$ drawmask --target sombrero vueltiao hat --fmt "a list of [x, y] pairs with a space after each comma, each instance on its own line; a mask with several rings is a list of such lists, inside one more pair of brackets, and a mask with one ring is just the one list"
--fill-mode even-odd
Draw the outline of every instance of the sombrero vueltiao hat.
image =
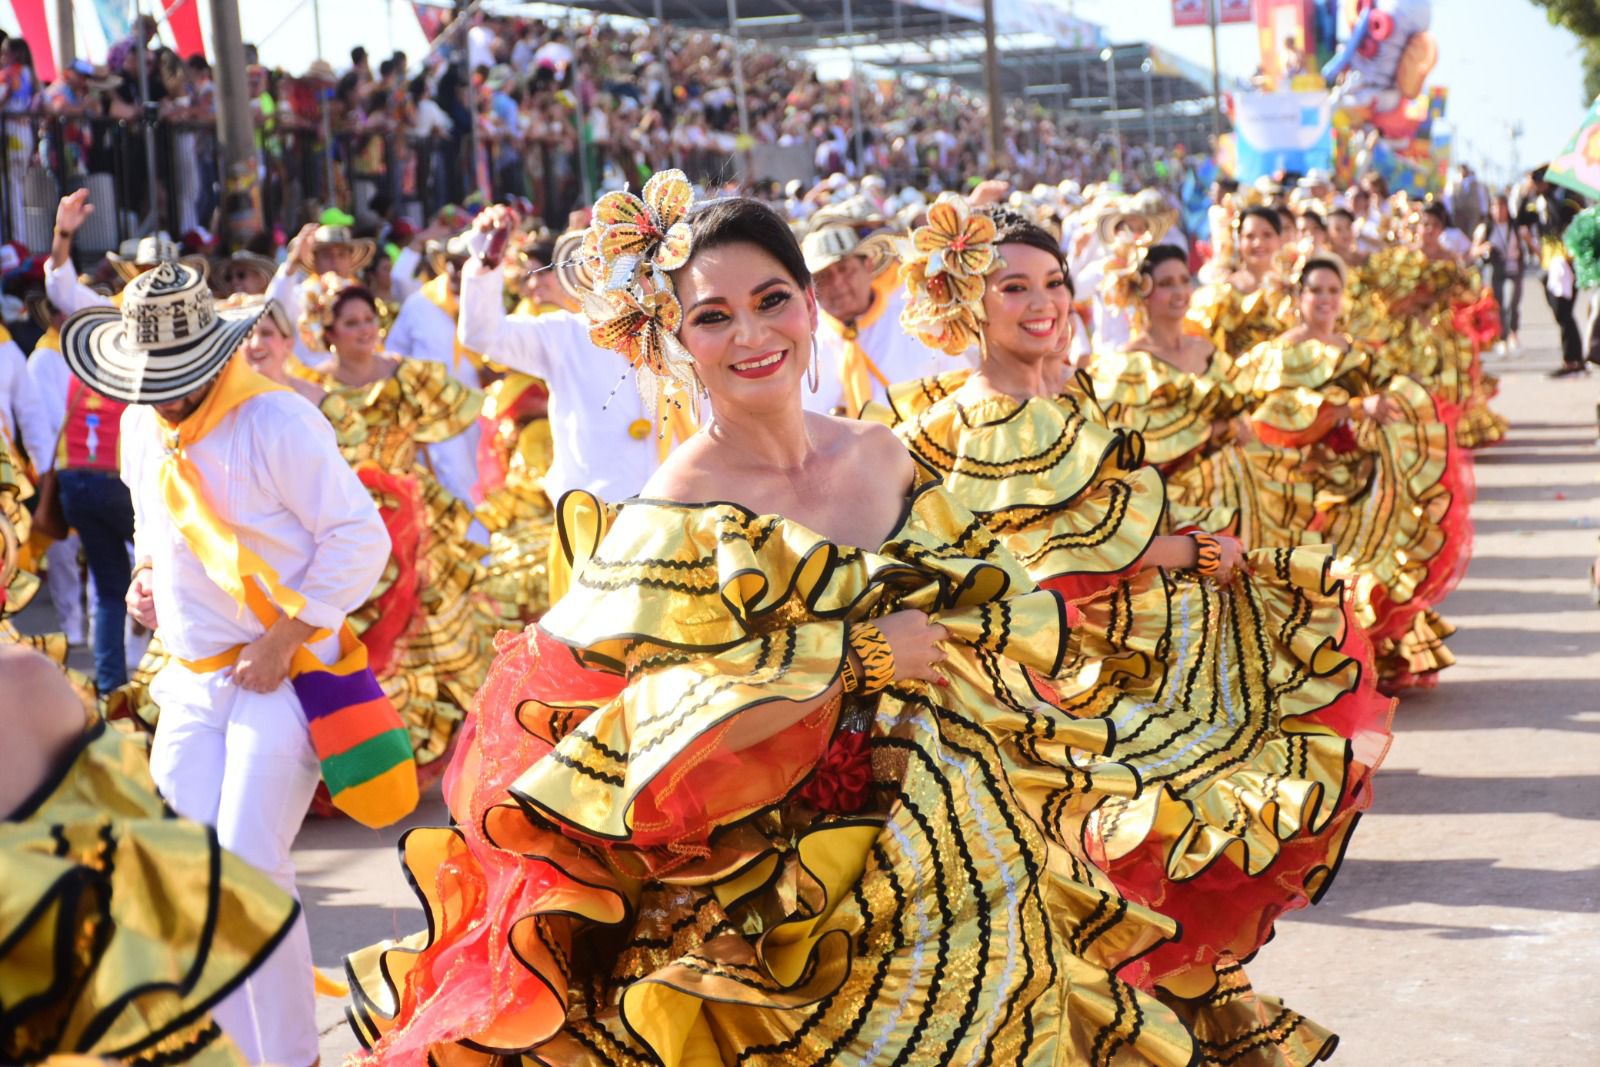
[[876, 277], [895, 261], [892, 255], [892, 239], [885, 235], [864, 239], [852, 225], [837, 220], [812, 228], [801, 241], [802, 255], [808, 270], [814, 276], [849, 257], [858, 256], [866, 260], [869, 272]]
[[182, 255], [179, 247], [165, 231], [157, 234], [123, 241], [117, 253], [106, 253], [106, 257], [125, 284], [162, 262], [182, 262], [206, 276], [208, 265], [204, 255]]
[[1147, 224], [1151, 242], [1158, 242], [1178, 220], [1178, 211], [1159, 190], [1147, 189], [1135, 194], [1119, 198], [1098, 217], [1097, 230], [1101, 242], [1109, 246], [1114, 242], [1116, 229], [1123, 223], [1132, 219], [1143, 219]]
[[48, 331], [51, 327], [54, 310], [54, 306], [43, 292], [35, 290], [27, 294], [26, 301], [28, 312], [34, 323], [42, 330]]
[[348, 226], [323, 224], [317, 227], [311, 245], [303, 252], [298, 265], [308, 273], [316, 274], [314, 258], [316, 248], [329, 246], [346, 245], [353, 249], [352, 272], [358, 272], [366, 268], [374, 259], [376, 252], [376, 242], [370, 238], [355, 238]]
[[584, 256], [584, 245], [589, 229], [567, 231], [557, 238], [552, 251], [553, 266], [558, 282], [564, 291], [575, 300], [582, 301], [585, 295], [593, 292], [595, 284], [594, 265]]
[[93, 391], [124, 403], [157, 404], [183, 398], [215, 377], [254, 327], [262, 307], [217, 311], [202, 272], [185, 264], [164, 262], [133, 279], [124, 290], [121, 308], [103, 306], [83, 309], [69, 317], [61, 330], [61, 350], [72, 372]]

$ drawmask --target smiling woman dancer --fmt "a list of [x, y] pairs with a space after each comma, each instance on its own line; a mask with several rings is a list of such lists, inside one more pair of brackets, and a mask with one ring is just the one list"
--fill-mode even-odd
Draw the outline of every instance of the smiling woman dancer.
[[816, 1065], [893, 1063], [1191, 1064], [1201, 1043], [1172, 1011], [1112, 975], [1176, 932], [1170, 921], [1119, 898], [1072, 841], [1052, 838], [1019, 782], [1058, 794], [1057, 819], [1094, 804], [1104, 783], [1129, 787], [1132, 772], [1108, 763], [1077, 769], [1112, 741], [1104, 719], [1076, 720], [1032, 696], [1035, 675], [1094, 668], [1056, 596], [1036, 590], [1013, 557], [881, 428], [802, 411], [816, 309], [800, 251], [783, 219], [755, 200], [720, 200], [691, 213], [688, 182], [668, 171], [634, 195], [602, 198], [590, 247], [613, 288], [589, 296], [596, 338], [653, 374], [695, 384], [712, 402], [704, 429], [673, 453], [640, 497], [611, 512], [578, 493], [563, 499], [561, 536], [579, 560], [571, 590], [535, 628], [505, 639], [444, 785], [456, 825], [410, 832], [402, 858], [430, 916], [427, 933], [352, 956], [357, 1031], [383, 1062], [480, 1062], [521, 1052], [544, 1064]]
[[[1078, 599], [1079, 633], [1100, 632], [1129, 653], [1119, 685], [1076, 693], [1057, 676], [1058, 703], [1074, 715], [1104, 715], [1117, 725], [1116, 760], [1139, 773], [1136, 793], [1103, 801], [1084, 826], [1065, 819], [1051, 827], [1063, 835], [1079, 832], [1125, 894], [1180, 919], [1183, 935], [1125, 972], [1168, 998], [1187, 1017], [1207, 1021], [1208, 1055], [1223, 1063], [1246, 1047], [1263, 1063], [1310, 1062], [1328, 1049], [1307, 1039], [1316, 1030], [1263, 998], [1256, 1013], [1240, 1010], [1238, 961], [1262, 947], [1278, 914], [1316, 898], [1327, 886], [1386, 744], [1389, 702], [1376, 694], [1365, 640], [1349, 619], [1325, 549], [1245, 553], [1231, 537], [1164, 534], [1162, 476], [1142, 461], [1139, 434], [1109, 428], [1091, 396], [1076, 384], [1061, 392], [1051, 369], [1070, 321], [1071, 302], [1057, 242], [1037, 225], [1005, 208], [973, 211], [958, 197], [945, 197], [930, 210], [928, 226], [914, 233], [904, 270], [913, 288], [907, 319], [947, 352], [964, 352], [976, 338], [984, 353], [983, 365], [964, 385], [899, 430], [917, 456], [942, 474], [947, 488], [1013, 550], [1035, 581]], [[1046, 784], [1021, 790], [1051, 812], [1060, 801]]]

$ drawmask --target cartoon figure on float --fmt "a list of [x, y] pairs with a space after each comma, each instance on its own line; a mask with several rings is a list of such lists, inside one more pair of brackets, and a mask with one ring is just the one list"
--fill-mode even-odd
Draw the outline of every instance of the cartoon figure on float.
[[1387, 141], [1409, 141], [1428, 114], [1426, 102], [1417, 100], [1438, 58], [1437, 44], [1430, 32], [1432, 0], [1356, 0], [1356, 21], [1331, 61], [1322, 70], [1329, 85], [1337, 85], [1333, 92], [1333, 106], [1349, 113], [1352, 129], [1370, 125]]

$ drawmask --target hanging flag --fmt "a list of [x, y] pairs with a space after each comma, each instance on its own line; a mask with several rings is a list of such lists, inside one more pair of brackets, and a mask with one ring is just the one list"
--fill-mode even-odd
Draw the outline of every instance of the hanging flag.
[[205, 56], [205, 47], [201, 31], [198, 0], [162, 0], [163, 9], [168, 15], [168, 25], [171, 31], [178, 55], [185, 60], [194, 55]]
[[56, 70], [52, 44], [44, 0], [13, 0], [12, 5], [15, 18], [32, 55], [37, 76], [44, 83], [56, 81]]
[[1226, 24], [1251, 23], [1254, 19], [1253, 0], [1218, 0], [1219, 6], [1219, 23]]
[[132, 22], [130, 12], [130, 5], [123, 0], [90, 0], [108, 46], [113, 45], [132, 35]]
[[1188, 27], [1208, 25], [1208, 7], [1212, 0], [1173, 0], [1173, 27]]
[[436, 38], [443, 28], [443, 9], [427, 3], [413, 2], [412, 6], [421, 27], [427, 39], [430, 43]]
[[1600, 98], [1591, 106], [1580, 126], [1563, 149], [1549, 164], [1546, 176], [1549, 181], [1592, 199], [1600, 199]]

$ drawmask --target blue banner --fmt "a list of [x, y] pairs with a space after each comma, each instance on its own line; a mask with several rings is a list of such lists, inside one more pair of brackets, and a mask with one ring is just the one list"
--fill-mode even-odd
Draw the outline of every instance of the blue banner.
[[1331, 172], [1333, 165], [1332, 109], [1327, 92], [1242, 93], [1236, 97], [1235, 124], [1238, 180], [1247, 183], [1283, 172], [1305, 174], [1313, 168]]

